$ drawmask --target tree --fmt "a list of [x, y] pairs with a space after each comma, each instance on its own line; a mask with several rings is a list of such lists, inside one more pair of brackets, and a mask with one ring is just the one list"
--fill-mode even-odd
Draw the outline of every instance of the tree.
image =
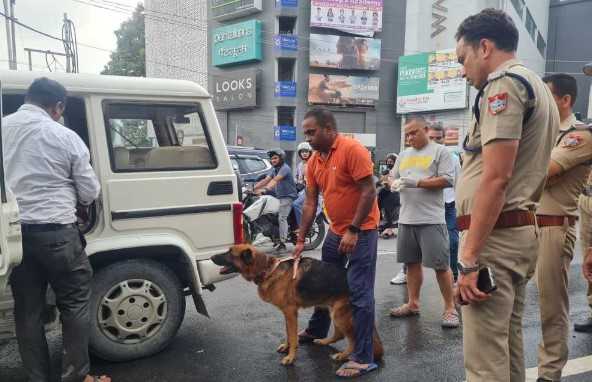
[[114, 32], [117, 38], [117, 49], [110, 56], [110, 60], [104, 68], [101, 74], [128, 76], [146, 76], [145, 63], [145, 37], [144, 8], [142, 4], [138, 4], [131, 18], [123, 22], [118, 30]]

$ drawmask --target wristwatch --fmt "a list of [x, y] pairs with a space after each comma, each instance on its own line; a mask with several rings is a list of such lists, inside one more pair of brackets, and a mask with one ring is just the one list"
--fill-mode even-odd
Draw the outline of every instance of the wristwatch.
[[474, 266], [468, 266], [464, 264], [463, 263], [460, 259], [457, 263], [458, 271], [464, 275], [479, 271], [480, 267], [479, 264], [475, 264]]
[[349, 225], [347, 229], [352, 233], [353, 233], [357, 234], [361, 232], [361, 229], [358, 227], [354, 225]]

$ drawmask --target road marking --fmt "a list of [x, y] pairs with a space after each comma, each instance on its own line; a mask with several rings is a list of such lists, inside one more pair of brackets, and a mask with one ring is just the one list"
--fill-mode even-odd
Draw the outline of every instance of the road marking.
[[[566, 377], [585, 373], [592, 372], [592, 356], [583, 357], [569, 360], [564, 368], [562, 373], [562, 377]], [[533, 367], [526, 370], [526, 381], [529, 382], [536, 381], [538, 375], [538, 371], [537, 367]]]

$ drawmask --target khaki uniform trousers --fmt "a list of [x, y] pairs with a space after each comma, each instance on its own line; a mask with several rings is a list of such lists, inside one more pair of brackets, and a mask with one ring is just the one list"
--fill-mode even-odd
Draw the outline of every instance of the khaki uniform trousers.
[[[582, 243], [582, 256], [585, 256], [589, 245], [592, 245], [592, 197], [584, 195], [580, 195], [579, 203], [580, 215], [580, 239]], [[592, 308], [592, 283], [588, 282], [588, 288], [587, 297], [589, 306]]]
[[[535, 270], [538, 247], [538, 229], [534, 226], [519, 227], [493, 230], [487, 241], [479, 259], [480, 264], [492, 267], [498, 288], [486, 301], [462, 307], [464, 363], [467, 382], [521, 382], [525, 380], [525, 369], [523, 349], [522, 322], [526, 284], [533, 274]], [[461, 250], [466, 237], [466, 230], [461, 235]]]
[[568, 359], [569, 311], [568, 277], [570, 264], [573, 258], [576, 238], [576, 231], [575, 226], [544, 227], [540, 228], [540, 244], [537, 261], [535, 278], [539, 294], [539, 298], [542, 332], [542, 340], [539, 346], [538, 359], [538, 376], [545, 379], [557, 381], [561, 379], [562, 370]]

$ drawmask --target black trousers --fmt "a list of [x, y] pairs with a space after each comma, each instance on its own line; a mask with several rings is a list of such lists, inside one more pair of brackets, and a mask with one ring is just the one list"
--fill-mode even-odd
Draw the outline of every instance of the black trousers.
[[384, 188], [379, 191], [378, 196], [378, 202], [379, 208], [383, 216], [384, 224], [379, 228], [382, 230], [389, 228], [394, 228], [396, 225], [393, 223], [398, 220], [399, 215], [400, 199], [398, 192], [392, 192]]
[[43, 324], [43, 318], [46, 302], [47, 285], [51, 285], [56, 297], [57, 306], [60, 312], [63, 336], [63, 346], [61, 380], [81, 382], [90, 369], [88, 346], [90, 324], [88, 307], [90, 295], [90, 285], [92, 277], [92, 269], [84, 249], [78, 229], [73, 225], [23, 225], [23, 262], [14, 269], [10, 279], [15, 303], [16, 333], [22, 362], [31, 382], [50, 382], [50, 357]]

